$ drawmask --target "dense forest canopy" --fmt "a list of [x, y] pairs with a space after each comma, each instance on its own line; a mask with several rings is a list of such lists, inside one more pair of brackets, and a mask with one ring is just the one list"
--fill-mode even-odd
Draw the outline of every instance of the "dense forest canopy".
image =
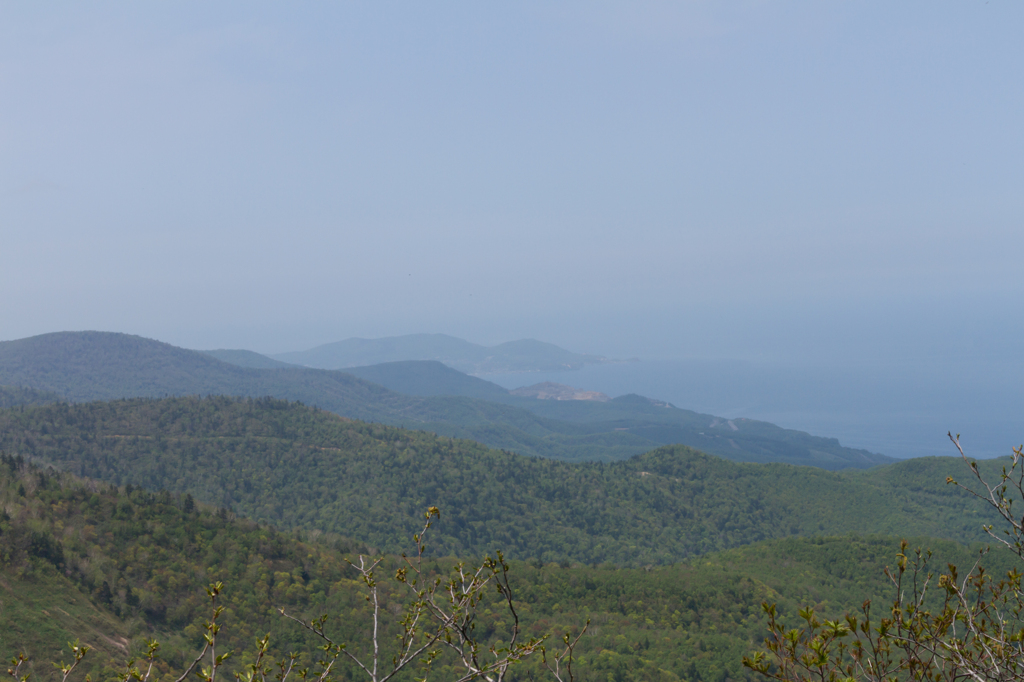
[[[28, 651], [37, 679], [51, 679], [55, 671], [47, 662], [61, 658], [61, 647], [77, 637], [94, 649], [81, 672], [107, 680], [130, 653], [138, 653], [146, 636], [163, 641], [160, 677], [180, 668], [200, 644], [200, 620], [209, 615], [204, 586], [213, 580], [225, 582], [222, 646], [235, 651], [234, 668], [244, 662], [255, 638], [271, 631], [274, 654], [312, 650], [310, 641], [275, 610], [281, 607], [307, 618], [330, 612], [331, 633], [365, 648], [366, 601], [345, 556], [368, 551], [366, 545], [344, 537], [314, 533], [284, 533], [196, 501], [190, 495], [113, 486], [31, 466], [21, 458], [0, 456], [0, 601], [0, 656]], [[514, 562], [512, 572], [517, 608], [526, 632], [536, 635], [578, 630], [589, 619], [591, 624], [578, 650], [579, 679], [648, 680], [653, 681], [755, 679], [739, 662], [761, 638], [765, 621], [759, 605], [765, 597], [779, 602], [782, 613], [794, 617], [801, 604], [814, 604], [823, 614], [839, 614], [887, 592], [882, 571], [899, 549], [897, 538], [848, 536], [772, 540], [665, 566], [628, 569], [572, 563]], [[478, 627], [487, 642], [507, 638], [509, 623], [495, 603], [480, 611]], [[969, 563], [975, 550], [954, 543], [928, 539], [937, 563]], [[1011, 555], [991, 554], [991, 566], [997, 570], [1010, 566]], [[437, 558], [429, 570], [442, 572], [451, 567], [453, 559]], [[522, 680], [537, 672], [536, 661], [514, 677]], [[387, 558], [382, 576], [399, 564], [398, 557]], [[451, 533], [444, 510], [438, 530]], [[389, 581], [388, 599], [400, 599]], [[357, 679], [346, 668], [340, 679]]]
[[514, 558], [628, 565], [664, 564], [713, 551], [786, 536], [864, 533], [927, 535], [965, 542], [980, 540], [980, 525], [989, 518], [968, 496], [942, 482], [957, 466], [956, 460], [939, 458], [909, 461], [864, 472], [829, 472], [817, 468], [734, 463], [681, 446], [662, 448], [618, 463], [571, 463], [528, 457], [434, 434], [348, 420], [325, 411], [274, 399], [155, 398], [0, 410], [0, 450], [115, 484], [172, 490], [278, 527], [332, 532], [357, 538], [388, 552], [402, 549], [420, 510], [432, 505], [446, 509], [446, 525], [431, 544], [437, 555], [473, 555], [501, 548]]

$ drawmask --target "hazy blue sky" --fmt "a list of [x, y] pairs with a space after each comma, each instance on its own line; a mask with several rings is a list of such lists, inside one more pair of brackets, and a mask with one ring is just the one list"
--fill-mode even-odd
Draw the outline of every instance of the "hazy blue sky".
[[582, 351], [639, 356], [1014, 357], [1023, 334], [1021, 257], [1024, 247], [1024, 3], [992, 2], [780, 2], [320, 3], [196, 2], [63, 4], [0, 2], [0, 339], [68, 329], [127, 331], [189, 347], [241, 347], [276, 353], [350, 337], [443, 331], [484, 343], [535, 336]]

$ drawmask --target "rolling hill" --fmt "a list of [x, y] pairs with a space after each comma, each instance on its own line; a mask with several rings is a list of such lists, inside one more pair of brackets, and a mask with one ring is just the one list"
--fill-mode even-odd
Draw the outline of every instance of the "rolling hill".
[[818, 468], [734, 463], [681, 446], [664, 447], [620, 462], [575, 464], [522, 456], [432, 434], [347, 420], [327, 412], [274, 399], [246, 400], [223, 398], [132, 399], [102, 403], [60, 404], [0, 412], [0, 450], [112, 483], [172, 490], [279, 527], [327, 531], [359, 539], [388, 551], [400, 551], [413, 531], [418, 512], [432, 504], [446, 509], [446, 533], [432, 540], [441, 554], [472, 555], [503, 546], [511, 557], [638, 565], [671, 562], [713, 551], [787, 536], [862, 533], [924, 535], [965, 542], [981, 540], [981, 524], [992, 518], [971, 497], [944, 483], [946, 475], [961, 473], [963, 463], [951, 458], [912, 460], [867, 471], [828, 472]]
[[[668, 443], [682, 443], [738, 461], [785, 462], [830, 468], [867, 467], [893, 461], [881, 455], [843, 447], [837, 441], [750, 420], [727, 420], [680, 409], [638, 396], [621, 396], [604, 404], [591, 401], [549, 401], [513, 396], [493, 384], [458, 373], [438, 363], [398, 363], [357, 370], [380, 381], [430, 395], [406, 395], [344, 372], [295, 367], [269, 368], [244, 367], [219, 360], [210, 355], [135, 336], [100, 332], [65, 332], [0, 343], [0, 384], [24, 386], [56, 393], [72, 401], [192, 395], [270, 396], [314, 405], [346, 417], [432, 431], [442, 435], [477, 440], [488, 445], [527, 454], [571, 461], [623, 459]], [[448, 389], [457, 395], [435, 395]], [[467, 394], [488, 395], [487, 401]]]

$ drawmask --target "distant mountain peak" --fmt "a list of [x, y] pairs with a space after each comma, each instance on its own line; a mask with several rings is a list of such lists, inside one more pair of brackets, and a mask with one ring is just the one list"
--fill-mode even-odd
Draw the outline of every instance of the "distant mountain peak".
[[413, 334], [375, 339], [352, 338], [319, 346], [305, 351], [285, 353], [272, 356], [277, 360], [293, 364], [322, 369], [343, 369], [402, 361], [437, 361], [470, 375], [478, 376], [490, 374], [545, 371], [576, 370], [586, 365], [617, 362], [606, 357], [572, 352], [553, 344], [532, 339], [522, 339], [491, 346], [481, 345], [443, 334]]
[[579, 400], [603, 402], [609, 402], [610, 398], [606, 394], [595, 391], [588, 391], [577, 389], [567, 385], [551, 382], [543, 382], [527, 387], [523, 387], [510, 391], [511, 395], [546, 400]]
[[677, 408], [673, 404], [663, 401], [646, 397], [633, 393], [615, 397], [613, 401], [620, 404], [646, 405], [662, 408]]

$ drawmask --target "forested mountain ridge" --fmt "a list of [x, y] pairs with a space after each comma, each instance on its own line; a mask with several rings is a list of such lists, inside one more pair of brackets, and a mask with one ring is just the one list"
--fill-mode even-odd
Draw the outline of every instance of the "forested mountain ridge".
[[[0, 577], [0, 655], [7, 659], [22, 650], [33, 658], [33, 679], [55, 679], [50, 661], [62, 659], [61, 646], [76, 639], [93, 648], [78, 673], [108, 680], [148, 636], [163, 643], [154, 680], [172, 680], [199, 647], [200, 621], [210, 615], [204, 587], [212, 581], [225, 582], [218, 652], [233, 650], [226, 674], [244, 662], [255, 638], [270, 631], [273, 656], [312, 651], [314, 644], [277, 612], [277, 607], [306, 618], [328, 613], [331, 634], [365, 647], [366, 601], [343, 556], [368, 549], [346, 538], [304, 535], [306, 541], [194, 501], [190, 496], [108, 485], [40, 469], [6, 455], [0, 457]], [[764, 542], [671, 565], [635, 569], [513, 562], [511, 578], [518, 612], [526, 633], [535, 636], [578, 630], [587, 620], [592, 624], [577, 650], [576, 668], [579, 679], [632, 679], [650, 681], [756, 679], [739, 664], [765, 633], [762, 599], [777, 601], [782, 616], [794, 619], [799, 606], [814, 605], [820, 616], [837, 618], [869, 597], [883, 605], [889, 593], [882, 567], [891, 565], [900, 543], [897, 538], [845, 536], [830, 538], [793, 538]], [[930, 538], [913, 541], [934, 551], [933, 565], [970, 565], [977, 550]], [[476, 622], [479, 635], [487, 642], [508, 638], [508, 621], [497, 604], [484, 603]], [[1018, 561], [1012, 554], [995, 552], [985, 559], [991, 574], [1001, 575]], [[387, 603], [401, 601], [387, 577], [399, 563], [391, 556], [380, 573]], [[515, 671], [512, 680], [536, 679], [538, 660]], [[445, 571], [455, 560], [439, 558], [427, 567], [432, 571]], [[338, 679], [359, 679], [342, 667]], [[446, 509], [436, 529], [446, 533]], [[384, 621], [384, 633], [393, 634], [393, 624]]]
[[981, 539], [981, 524], [992, 519], [965, 494], [943, 482], [960, 468], [956, 459], [913, 460], [864, 472], [828, 472], [818, 468], [734, 463], [681, 446], [665, 447], [621, 462], [573, 464], [491, 450], [475, 442], [443, 438], [432, 434], [346, 420], [326, 412], [278, 400], [172, 398], [57, 405], [0, 411], [0, 449], [105, 481], [180, 492], [278, 527], [328, 531], [356, 538], [389, 551], [399, 551], [412, 531], [419, 510], [432, 505], [446, 509], [446, 530], [431, 544], [440, 554], [469, 555], [504, 547], [512, 557], [637, 565], [677, 561], [690, 556], [790, 535], [869, 533], [926, 535], [967, 542]]
[[[410, 396], [402, 394], [343, 372], [300, 368], [259, 369], [226, 363], [206, 354], [134, 336], [98, 332], [67, 332], [0, 343], [0, 384], [22, 385], [57, 393], [73, 401], [176, 395], [231, 395], [251, 397], [271, 396], [315, 405], [347, 417], [433, 431], [448, 436], [474, 439], [493, 447], [562, 460], [618, 460], [669, 443], [684, 443], [737, 461], [780, 461], [836, 469], [873, 466], [893, 460], [881, 455], [842, 447], [837, 441], [750, 420], [727, 420], [675, 408], [637, 396], [622, 396], [606, 403], [575, 401], [541, 401], [502, 394], [503, 389], [442, 367], [447, 374], [438, 382], [466, 393], [467, 382], [491, 394], [487, 400], [459, 395]], [[439, 375], [419, 367], [421, 392]], [[399, 377], [392, 366], [389, 377]]]

